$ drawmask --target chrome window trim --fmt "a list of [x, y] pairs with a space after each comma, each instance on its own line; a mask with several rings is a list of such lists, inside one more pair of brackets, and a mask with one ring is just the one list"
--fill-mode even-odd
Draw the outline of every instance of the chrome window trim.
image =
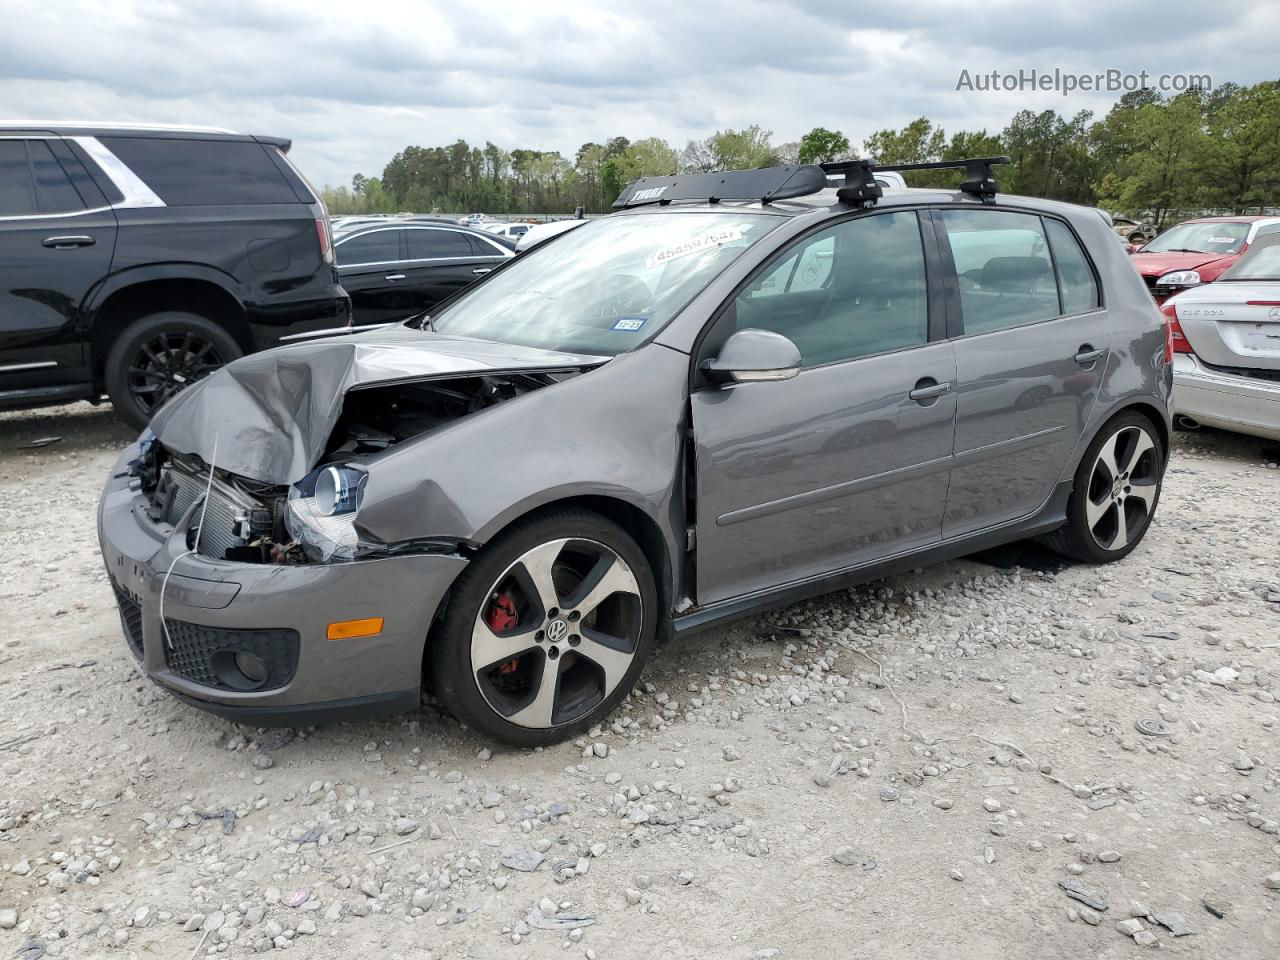
[[90, 158], [94, 160], [123, 196], [123, 200], [111, 206], [118, 209], [139, 208], [158, 208], [167, 206], [163, 200], [121, 160], [95, 137], [83, 136], [74, 136], [66, 138], [78, 144]]
[[[401, 260], [365, 262], [345, 264], [338, 261], [336, 265], [340, 268], [375, 267], [383, 267], [401, 264], [422, 264], [427, 263], [490, 260], [497, 256], [506, 259], [514, 256], [514, 251], [507, 249], [485, 237], [481, 237], [495, 252], [495, 256], [476, 255], [449, 257], [423, 258], [410, 258]], [[393, 230], [446, 231], [472, 237], [479, 237], [476, 232], [443, 225], [417, 224], [396, 224], [392, 225], [381, 225], [349, 234], [334, 242], [335, 250], [343, 244], [360, 237]]]

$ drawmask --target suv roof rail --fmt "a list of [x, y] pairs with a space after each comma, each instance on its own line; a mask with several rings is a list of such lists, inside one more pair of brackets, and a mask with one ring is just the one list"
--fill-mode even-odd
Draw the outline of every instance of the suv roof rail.
[[223, 134], [236, 135], [236, 131], [221, 127], [180, 124], [117, 122], [109, 122], [86, 120], [40, 120], [16, 123], [10, 122], [5, 123], [4, 127], [41, 128], [49, 127], [60, 128], [90, 128], [129, 131], [162, 131]]
[[641, 178], [627, 185], [612, 205], [615, 209], [651, 204], [665, 205], [677, 200], [698, 200], [714, 203], [727, 200], [758, 201], [763, 203], [813, 194], [827, 188], [826, 176], [820, 166], [787, 164], [764, 168]]

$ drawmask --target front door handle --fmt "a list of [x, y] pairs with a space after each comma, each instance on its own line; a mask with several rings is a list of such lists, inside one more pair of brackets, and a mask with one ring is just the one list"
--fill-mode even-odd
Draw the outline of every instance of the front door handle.
[[909, 398], [921, 404], [926, 404], [949, 392], [951, 388], [951, 382], [938, 383], [931, 378], [922, 378], [909, 393]]
[[479, 267], [472, 270], [472, 273], [476, 275], [483, 275], [492, 272], [493, 267]]
[[62, 250], [94, 245], [95, 240], [92, 236], [75, 235], [71, 236], [60, 236], [48, 237], [42, 241], [42, 245], [47, 248]]
[[406, 274], [390, 274], [383, 277], [387, 281], [396, 281], [405, 279]]
[[1096, 362], [1103, 354], [1105, 350], [1093, 348], [1091, 344], [1082, 344], [1074, 358], [1075, 362], [1083, 367]]

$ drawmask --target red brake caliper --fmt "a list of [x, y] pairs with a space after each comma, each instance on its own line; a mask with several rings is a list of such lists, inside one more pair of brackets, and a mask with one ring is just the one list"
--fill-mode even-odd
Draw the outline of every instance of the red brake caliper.
[[[497, 634], [501, 634], [515, 627], [518, 622], [518, 614], [510, 594], [496, 594], [491, 601], [485, 614], [486, 624]], [[518, 667], [518, 658], [514, 658], [499, 665], [498, 669], [499, 673], [513, 673]]]

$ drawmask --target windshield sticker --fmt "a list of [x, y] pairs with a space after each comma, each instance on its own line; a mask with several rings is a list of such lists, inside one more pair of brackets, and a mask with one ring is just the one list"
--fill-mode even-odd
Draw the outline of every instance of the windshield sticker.
[[1225, 243], [1229, 244], [1235, 242], [1235, 238], [1229, 237], [1210, 237], [1208, 240], [1209, 243]]
[[622, 332], [638, 332], [646, 324], [647, 317], [620, 317], [613, 326], [611, 330]]
[[662, 265], [672, 260], [698, 253], [732, 242], [743, 240], [742, 230], [737, 227], [729, 226], [711, 232], [701, 237], [670, 246], [647, 256], [645, 262], [646, 269]]

